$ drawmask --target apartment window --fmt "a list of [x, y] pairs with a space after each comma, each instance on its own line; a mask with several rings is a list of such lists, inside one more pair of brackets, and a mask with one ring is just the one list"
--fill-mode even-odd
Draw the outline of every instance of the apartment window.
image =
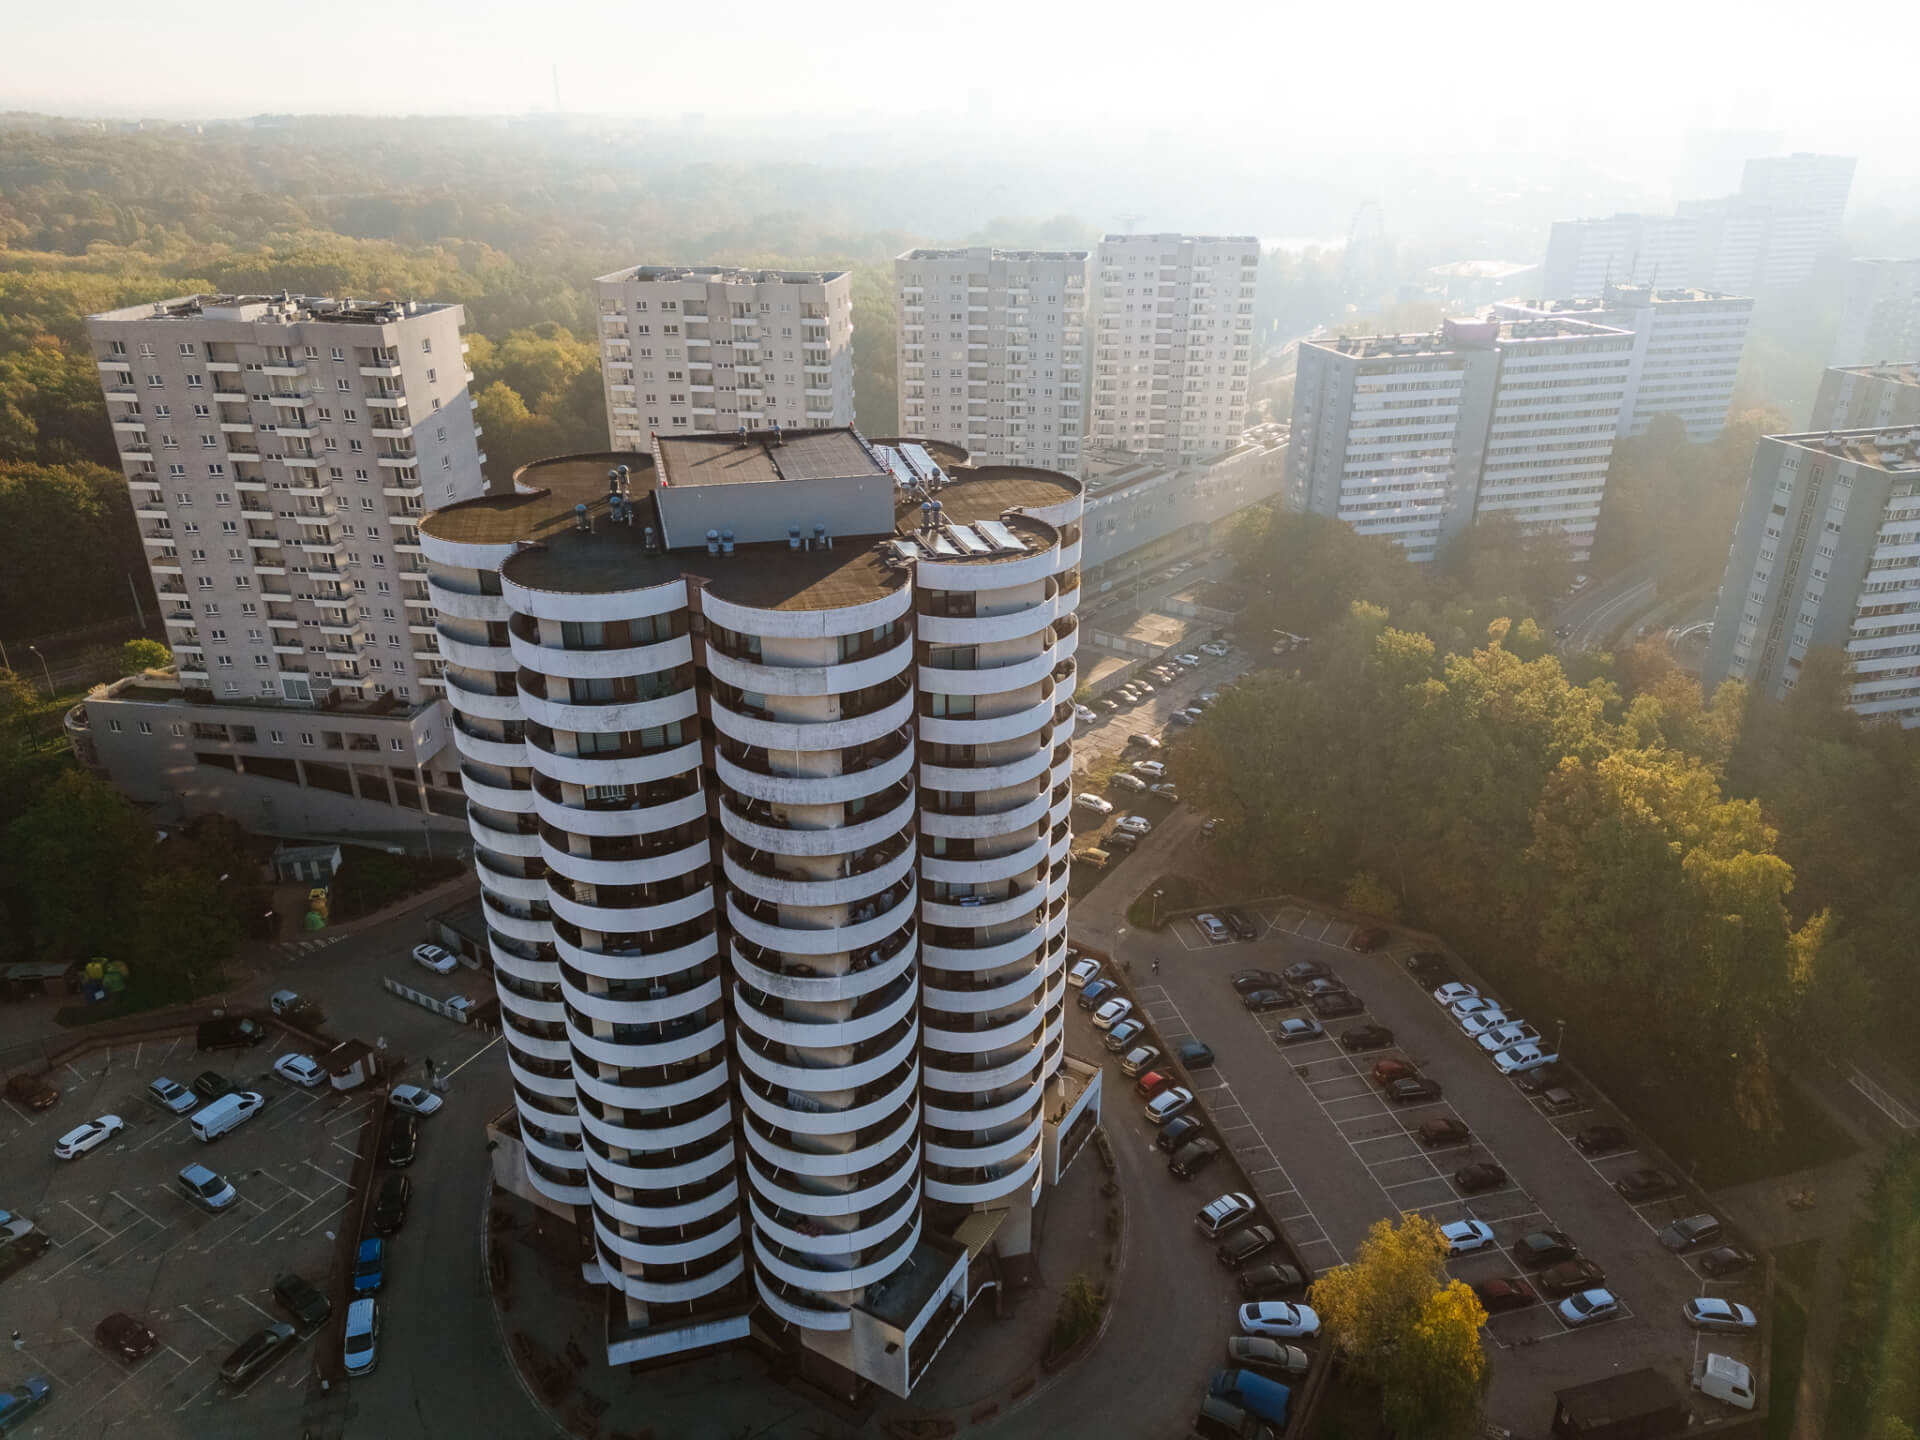
[[427, 377], [430, 383], [437, 383], [437, 369], [429, 367]]
[[150, 735], [154, 734], [152, 722], [143, 720], [138, 722], [139, 733], [146, 735]]
[[122, 733], [122, 723], [117, 719], [109, 719], [108, 724], [109, 730], [114, 733]]
[[330, 359], [335, 362], [343, 362], [345, 359], [344, 350], [340, 347], [331, 347], [330, 352]]
[[270, 743], [279, 744], [285, 743], [285, 736], [284, 732], [277, 730], [269, 730], [268, 735]]
[[390, 738], [389, 744], [392, 751], [397, 752], [401, 752], [405, 750], [404, 742], [398, 738]]
[[336, 388], [338, 392], [345, 393], [350, 393], [350, 382], [345, 378], [336, 378]]
[[197, 354], [197, 342], [179, 342], [178, 349], [180, 356], [184, 358], [194, 358]]
[[185, 377], [185, 383], [188, 388], [204, 388], [204, 375], [190, 374]]
[[311, 747], [315, 745], [315, 736], [313, 732], [301, 732], [301, 743], [306, 746]]
[[113, 355], [125, 355], [127, 352], [125, 342], [116, 340], [110, 342], [110, 353]]
[[422, 352], [430, 354], [432, 351], [431, 339], [428, 337], [422, 337]]

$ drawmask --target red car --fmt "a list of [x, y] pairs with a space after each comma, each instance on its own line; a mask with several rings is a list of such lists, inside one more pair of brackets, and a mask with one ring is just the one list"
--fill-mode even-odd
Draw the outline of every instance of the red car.
[[1536, 1303], [1539, 1298], [1530, 1286], [1518, 1277], [1491, 1279], [1474, 1284], [1472, 1288], [1484, 1310], [1490, 1314], [1523, 1307]]
[[1391, 1085], [1395, 1081], [1415, 1076], [1417, 1072], [1416, 1067], [1409, 1061], [1390, 1058], [1379, 1062], [1372, 1068], [1372, 1078], [1375, 1084], [1383, 1087]]
[[1137, 1094], [1142, 1098], [1150, 1098], [1170, 1083], [1170, 1078], [1157, 1070], [1150, 1070], [1138, 1077], [1135, 1087]]

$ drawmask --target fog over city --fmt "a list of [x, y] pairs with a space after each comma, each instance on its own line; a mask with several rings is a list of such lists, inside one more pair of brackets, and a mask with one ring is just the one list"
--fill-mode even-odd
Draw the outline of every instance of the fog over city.
[[1920, 802], [1920, 32], [1913, 0], [1181, 6], [984, 0], [972, 6], [434, 2], [221, 7], [104, 0], [8, 13], [0, 48], [0, 1062], [0, 1434], [44, 1440], [641, 1440], [1913, 1440], [1920, 1432]]

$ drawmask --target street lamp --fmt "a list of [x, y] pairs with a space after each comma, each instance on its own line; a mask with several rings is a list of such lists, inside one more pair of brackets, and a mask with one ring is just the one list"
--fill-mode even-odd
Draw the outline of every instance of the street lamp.
[[1557, 1057], [1562, 1051], [1566, 1023], [1565, 1019], [1556, 1019], [1556, 1038], [1554, 1050]]
[[1160, 888], [1155, 888], [1151, 894], [1150, 919], [1150, 929], [1158, 930], [1158, 909], [1164, 891]]
[[27, 648], [39, 659], [43, 669], [43, 674], [46, 680], [48, 695], [50, 699], [54, 697], [55, 689], [47, 662], [43, 654], [37, 650], [37, 646], [30, 643]]

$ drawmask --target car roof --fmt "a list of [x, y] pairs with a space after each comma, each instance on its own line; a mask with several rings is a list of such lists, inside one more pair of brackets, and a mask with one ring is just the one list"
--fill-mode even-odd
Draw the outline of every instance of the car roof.
[[350, 1333], [357, 1328], [370, 1328], [376, 1301], [371, 1297], [353, 1300], [347, 1308], [347, 1328]]

